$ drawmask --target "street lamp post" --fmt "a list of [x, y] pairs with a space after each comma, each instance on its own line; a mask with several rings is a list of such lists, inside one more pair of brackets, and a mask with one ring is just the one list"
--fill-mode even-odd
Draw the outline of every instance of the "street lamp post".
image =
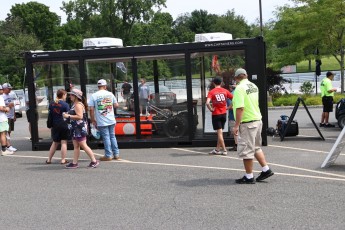
[[263, 36], [263, 27], [262, 12], [262, 4], [261, 0], [259, 0], [259, 5], [260, 19], [260, 28], [261, 36]]

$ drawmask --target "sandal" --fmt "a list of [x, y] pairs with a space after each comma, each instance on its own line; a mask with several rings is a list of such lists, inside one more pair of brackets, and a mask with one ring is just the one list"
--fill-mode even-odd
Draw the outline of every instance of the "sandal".
[[47, 164], [51, 164], [53, 162], [46, 160], [45, 163]]
[[70, 162], [68, 160], [64, 160], [66, 161], [59, 163], [63, 165], [64, 164], [68, 164]]

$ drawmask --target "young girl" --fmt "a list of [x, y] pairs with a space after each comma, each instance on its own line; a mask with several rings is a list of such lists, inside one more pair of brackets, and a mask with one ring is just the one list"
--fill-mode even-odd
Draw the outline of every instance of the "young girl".
[[87, 144], [86, 139], [88, 133], [87, 124], [87, 115], [86, 117], [87, 105], [86, 101], [81, 90], [73, 88], [71, 92], [69, 92], [71, 101], [73, 104], [70, 111], [67, 113], [63, 113], [63, 117], [69, 121], [69, 125], [73, 142], [74, 149], [74, 153], [73, 162], [69, 163], [65, 168], [72, 169], [78, 168], [78, 161], [80, 154], [80, 147], [84, 148], [83, 149], [91, 159], [91, 162], [88, 167], [95, 168], [99, 165], [99, 161], [96, 160], [93, 152]]
[[57, 92], [57, 97], [54, 102], [49, 105], [49, 114], [53, 117], [52, 137], [53, 141], [50, 148], [48, 160], [46, 160], [46, 164], [51, 164], [52, 159], [59, 144], [61, 143], [61, 164], [65, 164], [70, 163], [66, 160], [67, 146], [67, 142], [70, 138], [69, 136], [69, 132], [67, 124], [64, 120], [62, 114], [69, 111], [70, 109], [69, 105], [64, 101], [66, 101], [67, 93], [64, 89], [59, 89]]

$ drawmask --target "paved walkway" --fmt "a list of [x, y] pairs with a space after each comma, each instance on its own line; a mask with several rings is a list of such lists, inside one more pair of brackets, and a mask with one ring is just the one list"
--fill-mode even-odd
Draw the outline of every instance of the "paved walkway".
[[[322, 128], [321, 132], [327, 138], [323, 142], [300, 109], [300, 133], [299, 137], [287, 137], [282, 143], [278, 137], [270, 137], [268, 146], [263, 148], [266, 153], [267, 159], [275, 175], [264, 182], [251, 185], [237, 185], [233, 181], [243, 175], [243, 165], [234, 152], [226, 156], [209, 156], [208, 152], [213, 148], [126, 149], [121, 151], [122, 161], [102, 162], [99, 168], [93, 169], [85, 168], [89, 162], [85, 154], [81, 155], [80, 168], [69, 171], [59, 164], [59, 153], [51, 166], [44, 164], [48, 152], [18, 151], [15, 155], [0, 157], [1, 192], [0, 229], [183, 229], [344, 229], [345, 221], [343, 214], [345, 199], [343, 195], [345, 187], [345, 154], [341, 153], [334, 166], [322, 170], [320, 166], [340, 133], [340, 128]], [[273, 123], [279, 113], [288, 110], [269, 113]], [[256, 162], [255, 167], [255, 176], [261, 170]], [[94, 150], [98, 155], [102, 155], [104, 150]], [[320, 111], [314, 109], [315, 117]], [[72, 158], [72, 150], [67, 155]], [[28, 139], [20, 142], [29, 143]], [[19, 143], [14, 137], [14, 142]]]

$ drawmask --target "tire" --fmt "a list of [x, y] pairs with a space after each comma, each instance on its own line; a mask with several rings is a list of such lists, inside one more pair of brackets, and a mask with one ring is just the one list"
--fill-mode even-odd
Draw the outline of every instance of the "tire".
[[173, 138], [178, 138], [184, 135], [187, 129], [187, 125], [186, 120], [182, 117], [178, 116], [174, 116], [169, 118], [165, 121], [163, 128], [164, 132], [168, 137]]
[[341, 115], [340, 115], [338, 119], [338, 125], [342, 130], [345, 125], [345, 114]]

